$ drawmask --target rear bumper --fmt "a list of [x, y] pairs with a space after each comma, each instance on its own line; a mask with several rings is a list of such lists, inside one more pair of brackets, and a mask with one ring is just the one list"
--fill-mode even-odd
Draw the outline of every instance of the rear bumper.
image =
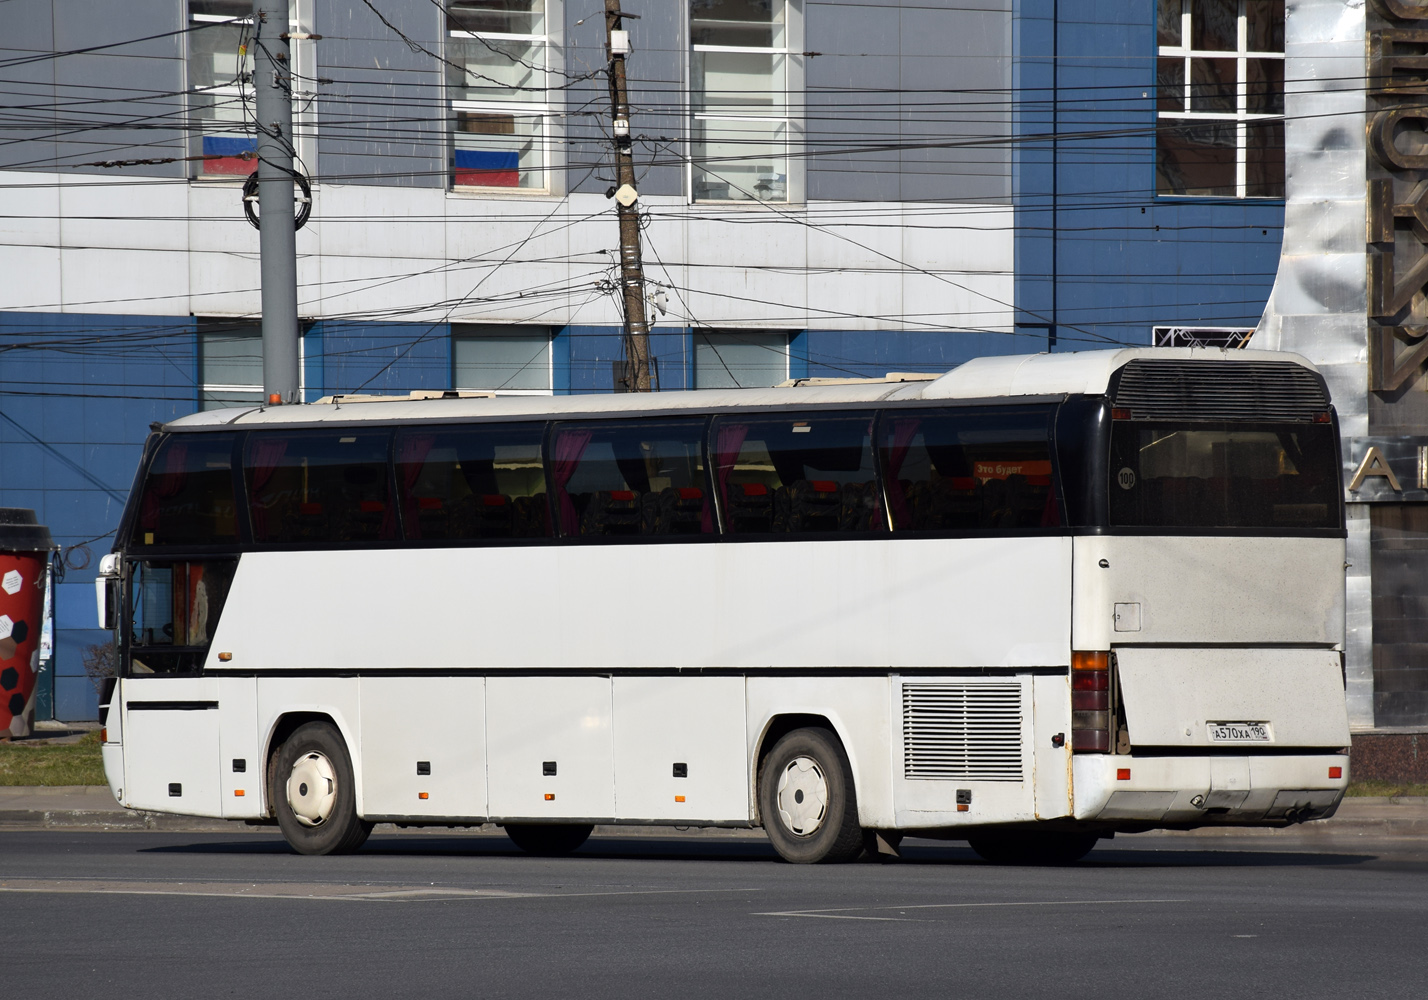
[[[1339, 754], [1241, 756], [1153, 756], [1081, 754], [1073, 757], [1073, 813], [1076, 820], [1119, 826], [1283, 825], [1331, 816], [1337, 808], [1348, 782], [1348, 755]], [[1331, 768], [1339, 768], [1339, 777], [1330, 779]]]

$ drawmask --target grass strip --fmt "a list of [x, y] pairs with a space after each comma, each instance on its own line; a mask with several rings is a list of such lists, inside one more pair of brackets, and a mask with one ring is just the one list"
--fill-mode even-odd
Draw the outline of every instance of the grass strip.
[[72, 744], [54, 744], [0, 743], [0, 786], [66, 786], [106, 784], [101, 755], [100, 733], [94, 730]]

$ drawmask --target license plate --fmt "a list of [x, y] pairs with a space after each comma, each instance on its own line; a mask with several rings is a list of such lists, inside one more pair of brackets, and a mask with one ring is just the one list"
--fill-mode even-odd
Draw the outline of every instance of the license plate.
[[1273, 742], [1273, 736], [1270, 724], [1262, 722], [1222, 722], [1208, 724], [1208, 737], [1210, 742], [1223, 743], [1246, 743]]

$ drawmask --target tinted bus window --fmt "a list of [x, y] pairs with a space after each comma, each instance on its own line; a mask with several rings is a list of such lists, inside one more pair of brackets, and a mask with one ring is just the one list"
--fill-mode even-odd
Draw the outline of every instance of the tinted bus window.
[[244, 468], [254, 540], [260, 543], [307, 543], [324, 544], [396, 539], [397, 523], [387, 467], [388, 434], [385, 430], [367, 431], [348, 427], [321, 431], [253, 432], [244, 446]]
[[1060, 510], [1052, 484], [1050, 445], [1050, 408], [1007, 408], [924, 409], [885, 415], [880, 424], [880, 449], [894, 529], [931, 531], [1017, 529], [1057, 526], [1061, 523]]
[[702, 453], [705, 424], [703, 420], [634, 421], [558, 424], [552, 435], [549, 468], [562, 537], [712, 535], [714, 527]]
[[143, 560], [132, 563], [129, 589], [131, 606], [128, 630], [129, 674], [186, 673], [200, 670], [215, 631], [237, 567], [231, 559], [174, 562]]
[[236, 512], [231, 465], [235, 434], [175, 434], [162, 441], [155, 452], [142, 488], [133, 540], [136, 545], [200, 545], [237, 542]]
[[541, 424], [411, 428], [397, 431], [394, 449], [397, 479], [401, 494], [406, 539], [417, 540], [467, 540], [547, 537], [551, 532], [541, 448], [545, 427]]
[[1140, 527], [1329, 528], [1340, 528], [1337, 442], [1333, 424], [1212, 424], [1176, 425], [1116, 420], [1112, 425], [1108, 491], [1111, 525]]
[[713, 426], [711, 460], [723, 506], [726, 530], [735, 534], [838, 533], [868, 533], [886, 529], [878, 495], [871, 444], [872, 413], [790, 415], [770, 419], [718, 418]]

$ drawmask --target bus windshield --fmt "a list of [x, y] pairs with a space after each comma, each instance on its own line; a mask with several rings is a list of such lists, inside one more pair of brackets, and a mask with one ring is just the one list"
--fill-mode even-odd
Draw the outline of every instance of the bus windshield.
[[1331, 424], [1196, 423], [1190, 424], [1117, 420], [1112, 427], [1108, 480], [1110, 523], [1117, 527], [1158, 527], [1297, 529], [1336, 529], [1341, 527], [1335, 431]]

